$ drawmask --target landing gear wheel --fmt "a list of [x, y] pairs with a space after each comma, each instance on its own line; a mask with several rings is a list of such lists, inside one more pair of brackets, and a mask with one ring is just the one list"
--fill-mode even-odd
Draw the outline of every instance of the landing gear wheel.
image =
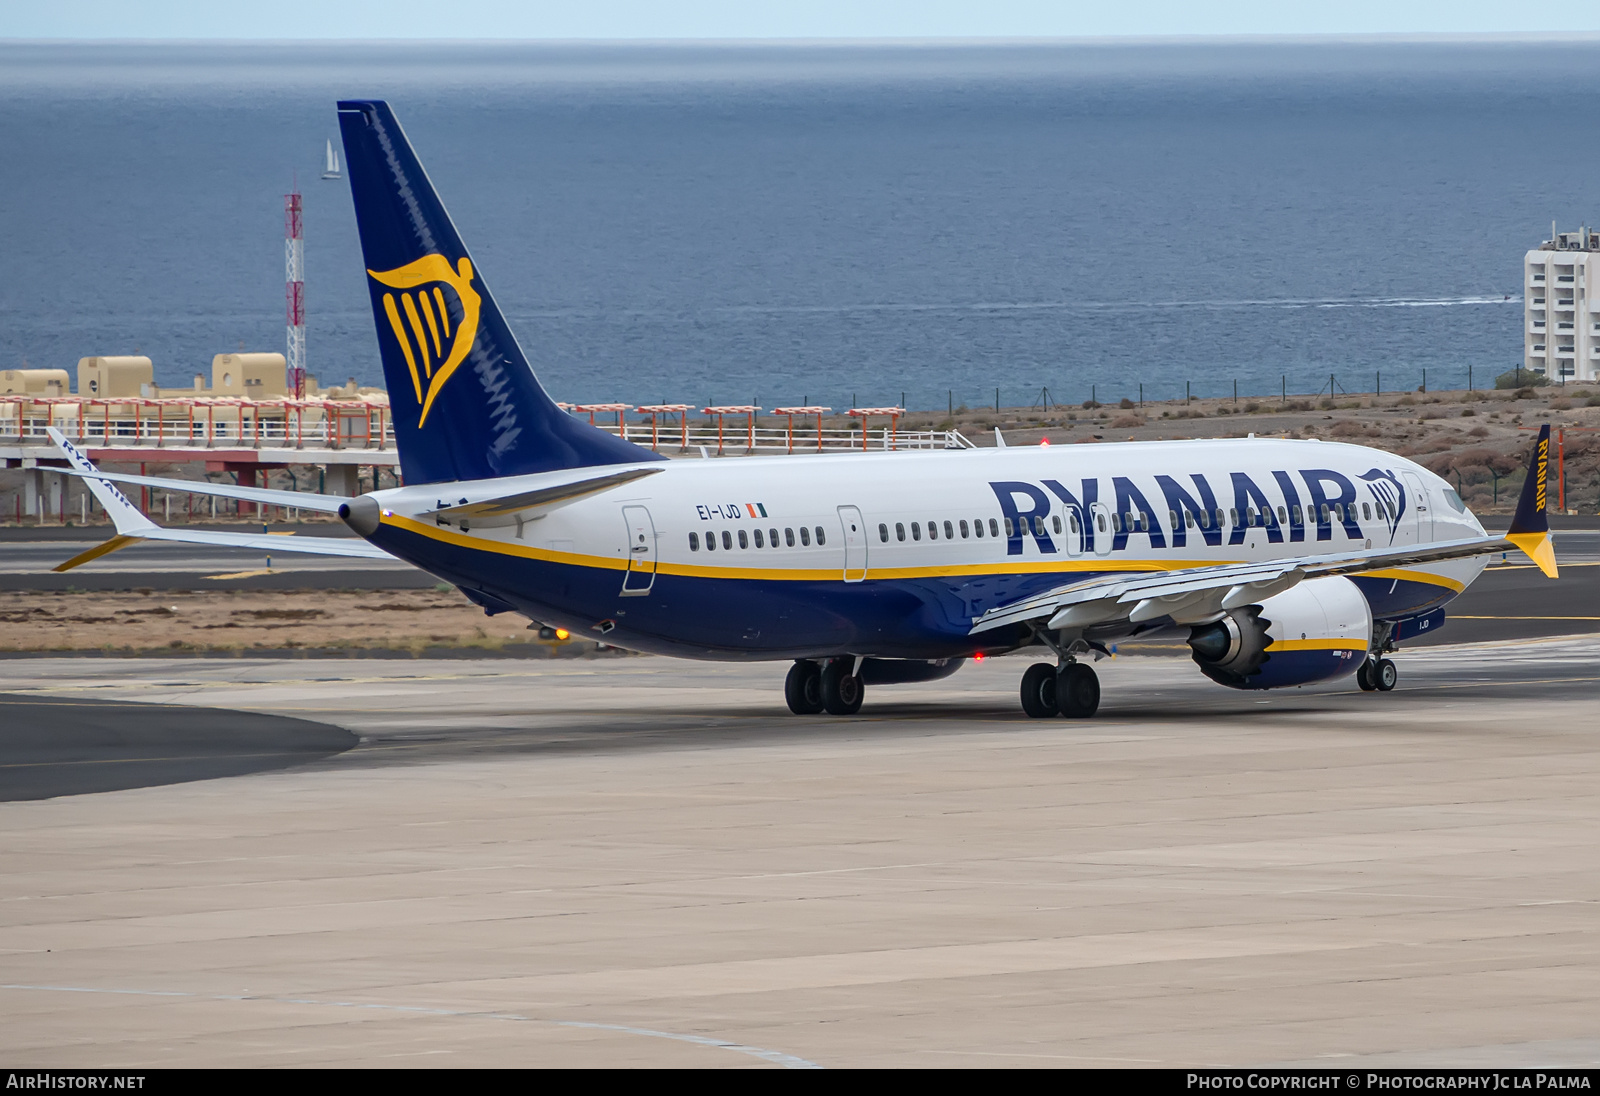
[[1378, 661], [1373, 670], [1372, 677], [1377, 690], [1387, 692], [1395, 688], [1398, 678], [1398, 672], [1396, 666], [1391, 660], [1385, 658]]
[[1374, 661], [1369, 659], [1364, 661], [1356, 672], [1356, 681], [1362, 691], [1375, 691], [1378, 687], [1373, 677]]
[[1088, 718], [1093, 716], [1097, 710], [1100, 698], [1100, 688], [1096, 674], [1090, 666], [1082, 663], [1071, 663], [1060, 668], [1057, 675], [1056, 698], [1060, 716], [1068, 718]]
[[854, 660], [849, 658], [831, 660], [821, 672], [820, 679], [822, 703], [825, 710], [832, 715], [853, 715], [860, 709], [864, 695], [864, 686], [861, 678], [852, 674]]
[[1057, 669], [1048, 663], [1038, 663], [1029, 667], [1022, 678], [1021, 687], [1021, 701], [1024, 712], [1031, 718], [1051, 717], [1058, 714], [1056, 695], [1057, 685]]
[[793, 713], [799, 715], [819, 714], [824, 709], [821, 679], [821, 669], [814, 662], [798, 660], [787, 674], [784, 691], [786, 703]]

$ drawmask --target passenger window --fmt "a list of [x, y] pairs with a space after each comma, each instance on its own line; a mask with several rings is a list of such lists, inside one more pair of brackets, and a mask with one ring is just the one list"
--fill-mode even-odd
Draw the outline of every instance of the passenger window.
[[1076, 534], [1080, 533], [1080, 523], [1076, 511], [1069, 513], [1068, 520], [1069, 528], [1071, 533]]
[[825, 545], [825, 535], [823, 527], [815, 527], [816, 542], [820, 546]]
[[1010, 517], [1003, 518], [1003, 525], [1005, 533], [1008, 538], [1017, 535], [1014, 529], [1013, 522]]
[[938, 540], [939, 530], [937, 521], [930, 521], [928, 525], [928, 536], [930, 541]]
[[1179, 523], [1177, 511], [1169, 509], [1169, 526], [1174, 529], [1179, 528]]
[[999, 537], [999, 529], [997, 519], [990, 518], [988, 521], [989, 531], [992, 537]]
[[1284, 523], [1287, 519], [1285, 509], [1283, 506], [1277, 506], [1277, 519], [1279, 524]]
[[1035, 515], [1033, 519], [1033, 525], [1036, 536], [1041, 536], [1045, 535], [1045, 524], [1043, 516]]
[[1215, 518], [1216, 524], [1219, 529], [1223, 527], [1225, 523], [1225, 513], [1220, 507], [1215, 510]]
[[1099, 532], [1103, 533], [1106, 532], [1106, 520], [1104, 514], [1096, 515], [1097, 520], [1096, 522]]
[[802, 546], [810, 546], [810, 539], [809, 530], [805, 527], [800, 527], [799, 533]]
[[1195, 528], [1195, 518], [1193, 512], [1185, 509], [1184, 514], [1184, 519], [1185, 527], [1191, 529]]
[[984, 535], [984, 523], [983, 519], [978, 519], [973, 522], [974, 535], [981, 539]]
[[731, 533], [727, 530], [723, 530], [721, 533], [722, 545], [725, 550], [732, 550], [732, 540]]
[[748, 549], [749, 543], [747, 534], [744, 529], [740, 529], [737, 534], [740, 549]]
[[1299, 504], [1295, 504], [1290, 507], [1291, 521], [1292, 525], [1303, 525], [1303, 515], [1302, 510]]
[[882, 543], [888, 543], [888, 531], [886, 523], [880, 523], [879, 527], [880, 539]]
[[1228, 512], [1229, 514], [1229, 523], [1234, 526], [1238, 526], [1239, 521], [1237, 508], [1230, 508]]
[[1052, 515], [1052, 523], [1054, 532], [1058, 535], [1062, 533], [1063, 529], [1062, 521], [1060, 515]]
[[779, 546], [779, 539], [778, 532], [774, 527], [768, 530], [769, 536], [769, 542], [771, 547], [775, 548]]
[[1324, 524], [1328, 523], [1330, 516], [1330, 507], [1326, 504], [1322, 504], [1320, 508], [1320, 524]]
[[795, 535], [792, 528], [785, 528], [785, 542], [788, 547], [795, 547]]
[[689, 547], [692, 552], [697, 552], [699, 549], [699, 538], [698, 534], [694, 532], [690, 532], [688, 536]]
[[921, 541], [921, 528], [919, 522], [911, 522], [911, 529], [912, 539], [915, 541]]
[[764, 547], [764, 542], [763, 533], [760, 529], [756, 529], [753, 533], [754, 543], [757, 549]]
[[1362, 503], [1363, 518], [1367, 520], [1371, 520], [1371, 506], [1367, 503]]
[[960, 534], [963, 539], [969, 539], [969, 527], [968, 522], [964, 519], [959, 521]]
[[716, 534], [713, 532], [707, 532], [705, 539], [705, 547], [707, 551], [714, 551], [716, 548]]
[[895, 527], [897, 540], [903, 543], [906, 539], [906, 532], [904, 524], [897, 522]]
[[1122, 514], [1112, 514], [1112, 522], [1113, 530], [1118, 533], [1122, 532]]
[[954, 535], [953, 527], [950, 521], [946, 520], [943, 524], [944, 532], [946, 539], [953, 539]]

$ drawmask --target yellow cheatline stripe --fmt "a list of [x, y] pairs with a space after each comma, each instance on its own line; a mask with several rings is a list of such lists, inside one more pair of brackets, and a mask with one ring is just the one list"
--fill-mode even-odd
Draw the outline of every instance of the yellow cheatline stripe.
[[1466, 589], [1466, 584], [1454, 579], [1428, 572], [1399, 568], [1391, 568], [1361, 572], [1355, 577], [1387, 578], [1418, 582], [1445, 587], [1460, 593]]
[[52, 569], [56, 572], [64, 572], [132, 544], [140, 542], [145, 538], [117, 535], [102, 543], [77, 555]]
[[[1095, 560], [1042, 561], [1002, 565], [990, 564], [869, 570], [868, 579], [939, 577], [1028, 573], [1054, 573], [1122, 571], [1138, 572], [1174, 570], [1203, 565], [1197, 561], [1157, 561]], [[626, 559], [588, 555], [478, 538], [395, 514], [383, 515], [381, 523], [432, 539], [464, 548], [524, 558], [610, 570], [628, 570]], [[826, 581], [842, 579], [843, 568], [755, 568], [658, 562], [657, 574], [728, 579], [762, 579], [792, 581]]]
[[[995, 563], [899, 568], [870, 568], [867, 580], [930, 578], [1024, 574], [1059, 574], [1120, 572], [1147, 573], [1249, 562], [1241, 560], [1214, 561], [1194, 560], [1136, 560], [1095, 557], [1065, 557], [1057, 561], [1035, 560], [1001, 564]], [[627, 560], [546, 549], [474, 537], [391, 513], [380, 520], [385, 524], [463, 548], [564, 564], [614, 570], [628, 570]], [[667, 562], [658, 562], [655, 572], [674, 576], [731, 579], [762, 579], [782, 581], [830, 581], [842, 579], [842, 568], [785, 568], [731, 567]], [[1461, 582], [1427, 572], [1394, 569], [1361, 573], [1365, 576], [1400, 579], [1448, 587], [1458, 593], [1466, 588]]]
[[1342, 639], [1307, 639], [1303, 640], [1273, 640], [1266, 649], [1269, 654], [1279, 652], [1321, 650], [1346, 651], [1359, 654], [1365, 652], [1365, 645], [1354, 641]]

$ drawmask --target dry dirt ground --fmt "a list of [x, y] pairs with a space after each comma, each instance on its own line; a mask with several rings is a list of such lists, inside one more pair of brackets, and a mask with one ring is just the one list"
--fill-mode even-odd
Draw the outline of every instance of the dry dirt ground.
[[306, 591], [209, 590], [205, 591], [59, 592], [10, 592], [0, 604], [0, 651], [156, 652], [326, 650], [387, 650], [416, 653], [435, 647], [490, 652], [512, 647], [521, 657], [591, 654], [597, 646], [591, 642], [540, 643], [522, 616], [508, 613], [492, 619], [454, 590]]
[[1528, 388], [1515, 391], [1450, 391], [1386, 395], [1350, 394], [1336, 398], [1240, 399], [1148, 402], [1141, 408], [1133, 399], [1092, 407], [957, 410], [954, 416], [918, 414], [901, 419], [904, 430], [957, 429], [979, 445], [992, 445], [995, 426], [1001, 427], [1009, 444], [1036, 444], [1046, 437], [1052, 444], [1115, 441], [1257, 436], [1318, 438], [1363, 444], [1414, 459], [1457, 486], [1465, 501], [1479, 513], [1514, 510], [1533, 430], [1546, 422], [1565, 428], [1564, 457], [1568, 509], [1594, 514], [1600, 503], [1600, 390], [1580, 386]]

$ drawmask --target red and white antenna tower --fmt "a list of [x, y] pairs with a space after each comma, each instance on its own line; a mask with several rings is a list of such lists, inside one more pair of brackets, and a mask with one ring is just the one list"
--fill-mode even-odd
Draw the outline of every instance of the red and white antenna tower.
[[285, 196], [285, 232], [287, 343], [287, 379], [297, 401], [304, 398], [306, 369], [305, 364], [304, 293], [302, 194], [297, 190]]

